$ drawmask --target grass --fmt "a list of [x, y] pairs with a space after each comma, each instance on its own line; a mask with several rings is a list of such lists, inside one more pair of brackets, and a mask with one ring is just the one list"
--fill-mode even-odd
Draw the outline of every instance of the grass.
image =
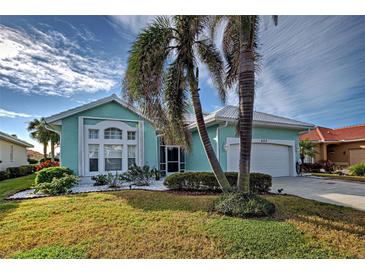
[[[273, 218], [259, 219], [243, 219], [221, 216], [212, 211], [216, 195], [185, 195], [163, 192], [130, 190], [117, 192], [83, 194], [7, 202], [12, 208], [0, 208], [0, 258], [7, 258], [365, 258], [365, 212], [308, 200], [293, 196], [264, 196], [277, 205], [277, 211]], [[24, 183], [21, 178], [0, 182], [0, 198], [12, 193], [4, 183], [20, 189], [28, 187], [32, 177], [23, 177]]]
[[348, 181], [364, 182], [365, 184], [365, 176], [359, 176], [341, 175], [336, 174], [322, 173], [312, 173], [313, 176], [323, 177], [327, 177], [328, 178], [341, 180]]

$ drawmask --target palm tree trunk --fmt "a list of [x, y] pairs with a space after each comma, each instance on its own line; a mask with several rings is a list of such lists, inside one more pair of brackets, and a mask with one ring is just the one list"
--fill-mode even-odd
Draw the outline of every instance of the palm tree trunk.
[[239, 172], [237, 183], [237, 190], [241, 192], [248, 193], [250, 192], [250, 161], [251, 153], [252, 133], [254, 98], [254, 85], [255, 81], [254, 68], [254, 55], [252, 49], [241, 49], [240, 53], [239, 92], [239, 119], [238, 121], [240, 145]]
[[43, 143], [43, 151], [44, 159], [47, 159], [47, 149], [48, 143]]
[[[217, 180], [217, 181], [221, 188], [223, 192], [227, 192], [231, 190], [231, 187], [222, 169], [214, 151], [210, 141], [204, 119], [201, 104], [197, 82], [197, 80], [195, 84], [190, 83], [190, 88], [192, 97], [192, 101], [194, 109], [197, 126], [200, 137], [210, 165]], [[191, 77], [194, 78], [196, 77]]]
[[55, 142], [51, 140], [51, 160], [54, 161], [55, 155]]

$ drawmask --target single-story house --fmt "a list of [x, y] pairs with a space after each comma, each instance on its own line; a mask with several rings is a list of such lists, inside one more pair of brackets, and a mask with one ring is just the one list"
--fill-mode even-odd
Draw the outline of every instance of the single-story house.
[[16, 135], [10, 135], [6, 133], [0, 131], [0, 172], [10, 167], [17, 167], [23, 165], [28, 165], [27, 156], [27, 148], [32, 148], [32, 145], [22, 140], [18, 139]]
[[365, 124], [363, 125], [352, 126], [334, 129], [317, 126], [313, 129], [300, 135], [300, 140], [309, 140], [315, 143], [317, 153], [313, 160], [315, 162], [328, 160], [339, 166], [349, 166], [361, 162], [365, 162]]
[[[192, 151], [186, 152], [176, 145], [166, 145], [162, 142], [157, 130], [151, 121], [138, 111], [114, 94], [108, 97], [54, 115], [45, 119], [49, 127], [60, 134], [60, 157], [61, 165], [67, 166], [80, 176], [90, 176], [111, 171], [125, 172], [133, 163], [159, 169], [164, 175], [176, 172], [193, 171], [212, 171], [204, 150], [192, 115], [188, 115], [187, 122], [192, 133]], [[298, 144], [299, 132], [312, 127], [313, 125], [295, 120], [259, 112], [254, 112], [254, 121], [251, 171], [263, 172], [276, 176], [295, 176], [298, 157]], [[205, 116], [208, 133], [219, 161], [224, 171], [238, 171], [238, 157], [239, 140], [236, 134], [236, 123], [238, 115], [238, 109], [233, 106], [226, 106]]]

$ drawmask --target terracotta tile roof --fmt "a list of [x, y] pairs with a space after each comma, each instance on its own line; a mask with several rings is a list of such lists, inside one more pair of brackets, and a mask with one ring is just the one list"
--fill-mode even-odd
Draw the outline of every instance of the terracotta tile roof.
[[317, 127], [314, 129], [300, 135], [300, 140], [324, 141], [335, 141], [350, 140], [365, 139], [365, 124], [362, 125], [352, 126], [334, 129], [327, 128], [321, 127]]

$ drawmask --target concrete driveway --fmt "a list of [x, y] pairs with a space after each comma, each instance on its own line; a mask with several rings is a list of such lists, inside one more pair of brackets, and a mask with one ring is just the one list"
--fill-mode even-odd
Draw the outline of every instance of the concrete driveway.
[[355, 183], [345, 181], [308, 177], [279, 177], [273, 178], [272, 187], [272, 192], [276, 193], [278, 189], [283, 188], [283, 193], [291, 194], [306, 198], [328, 203], [352, 207], [358, 209], [365, 211], [365, 184]]

